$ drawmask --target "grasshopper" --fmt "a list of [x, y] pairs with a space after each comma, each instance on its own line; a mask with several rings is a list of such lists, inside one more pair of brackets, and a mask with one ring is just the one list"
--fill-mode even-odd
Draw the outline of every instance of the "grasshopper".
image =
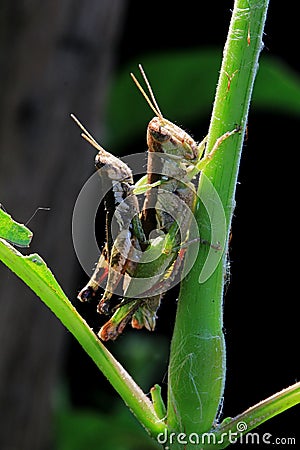
[[[97, 295], [100, 282], [106, 279], [106, 287], [98, 306], [98, 313], [109, 313], [110, 300], [118, 285], [123, 282], [123, 299], [110, 319], [101, 328], [98, 335], [103, 340], [116, 339], [130, 320], [133, 328], [139, 329], [144, 327], [151, 331], [155, 328], [156, 316], [163, 294], [179, 275], [189, 239], [189, 232], [192, 214], [195, 208], [197, 196], [196, 191], [199, 173], [209, 162], [223, 141], [239, 130], [237, 128], [219, 137], [209, 153], [205, 155], [206, 137], [198, 145], [191, 136], [176, 125], [163, 117], [143, 68], [139, 67], [149, 92], [150, 98], [132, 73], [131, 76], [156, 116], [148, 123], [147, 132], [148, 157], [147, 175], [134, 185], [131, 169], [123, 162], [103, 149], [73, 115], [73, 118], [83, 131], [82, 136], [99, 151], [94, 162], [97, 168], [110, 181], [112, 190], [105, 195], [106, 223], [106, 243], [91, 279], [77, 297], [83, 302]], [[140, 212], [137, 196], [144, 192], [145, 200]], [[112, 239], [111, 227], [114, 221], [116, 239]]]
[[[146, 242], [146, 239], [138, 218], [139, 210], [139, 205], [136, 196], [131, 194], [133, 186], [133, 178], [131, 169], [124, 163], [120, 159], [109, 153], [100, 146], [73, 114], [72, 117], [82, 130], [82, 137], [98, 150], [95, 160], [96, 169], [101, 170], [101, 177], [105, 179], [104, 184], [110, 184], [110, 188], [105, 196], [104, 200], [106, 213], [106, 242], [94, 272], [91, 278], [87, 284], [77, 296], [82, 301], [86, 301], [96, 296], [98, 291], [99, 285], [103, 280], [107, 280], [107, 287], [101, 301], [98, 305], [98, 312], [108, 314], [108, 303], [113, 293], [120, 282], [123, 274], [127, 272], [131, 273], [134, 269], [134, 263], [130, 262], [130, 253], [133, 249], [132, 243], [139, 247], [139, 243]], [[113, 217], [117, 210], [116, 219], [113, 224], [118, 228], [113, 231], [116, 236], [116, 240], [113, 239], [112, 232]]]

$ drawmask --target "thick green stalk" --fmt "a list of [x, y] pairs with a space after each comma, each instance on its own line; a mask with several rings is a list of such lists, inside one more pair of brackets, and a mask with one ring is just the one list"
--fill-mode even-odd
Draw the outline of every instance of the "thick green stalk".
[[[170, 430], [181, 431], [187, 433], [201, 433], [210, 430], [215, 420], [223, 394], [225, 379], [225, 346], [223, 332], [222, 304], [224, 281], [226, 271], [227, 245], [234, 205], [234, 200], [241, 150], [253, 85], [258, 65], [258, 60], [262, 44], [262, 35], [268, 4], [268, 0], [236, 0], [224, 53], [209, 132], [207, 152], [211, 150], [217, 138], [240, 125], [240, 132], [226, 140], [204, 171], [216, 190], [223, 205], [226, 224], [224, 251], [222, 258], [211, 276], [205, 281], [199, 283], [199, 277], [210, 246], [201, 246], [197, 260], [192, 270], [182, 284], [171, 348], [169, 371], [168, 414], [168, 425]], [[210, 241], [210, 224], [203, 204], [199, 204], [195, 214], [200, 230], [201, 237]], [[199, 194], [202, 199], [210, 200], [209, 184], [202, 181], [199, 188]], [[223, 215], [213, 203], [210, 208], [212, 216]]]

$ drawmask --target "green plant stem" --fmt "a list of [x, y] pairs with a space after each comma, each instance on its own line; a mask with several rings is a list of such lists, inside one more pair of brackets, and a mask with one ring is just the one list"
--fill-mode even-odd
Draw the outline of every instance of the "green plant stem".
[[[212, 276], [203, 283], [199, 284], [199, 276], [208, 251], [207, 246], [201, 246], [197, 260], [188, 276], [182, 283], [178, 305], [175, 327], [171, 346], [168, 393], [168, 425], [170, 430], [188, 433], [202, 433], [210, 430], [215, 420], [223, 394], [225, 379], [225, 345], [222, 329], [223, 325], [222, 302], [227, 253], [227, 242], [223, 256]], [[217, 138], [227, 131], [233, 130], [237, 125], [241, 127], [240, 133], [231, 137], [224, 142], [209, 165], [204, 170], [205, 174], [212, 182], [222, 202], [227, 224], [226, 235], [228, 240], [234, 206], [234, 197], [244, 132], [246, 127], [248, 111], [262, 43], [262, 35], [268, 4], [268, 0], [236, 0], [224, 53], [209, 132], [207, 152], [211, 150]], [[200, 230], [201, 237], [210, 242], [210, 227], [204, 206], [200, 204], [195, 214]], [[201, 197], [206, 194], [200, 180]]]
[[[250, 408], [229, 421], [226, 420], [226, 424], [220, 426], [220, 428], [214, 433], [216, 438], [216, 444], [210, 447], [214, 449], [221, 449], [225, 448], [232, 443], [232, 440], [250, 431], [280, 413], [300, 403], [300, 382], [299, 382], [273, 395]], [[239, 427], [241, 423], [245, 424], [245, 430], [243, 432]], [[231, 433], [229, 432], [238, 434], [229, 434]], [[231, 437], [231, 443], [230, 440], [230, 435]]]
[[133, 413], [148, 432], [148, 433], [154, 437], [165, 429], [165, 425], [160, 420], [156, 414], [151, 402], [142, 391], [132, 378], [98, 339], [67, 298], [61, 288], [44, 262], [38, 254], [32, 254], [28, 256], [23, 256], [13, 247], [0, 238], [0, 259], [40, 297], [43, 302], [47, 305], [79, 342], [87, 353], [94, 361], [98, 367], [107, 378]]

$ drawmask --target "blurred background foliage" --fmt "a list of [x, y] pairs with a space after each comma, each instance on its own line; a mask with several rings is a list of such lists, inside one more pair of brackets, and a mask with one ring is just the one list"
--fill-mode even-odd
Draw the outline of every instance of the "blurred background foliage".
[[[159, 105], [165, 116], [175, 123], [191, 123], [196, 125], [199, 120], [205, 121], [209, 118], [216, 88], [222, 55], [220, 48], [207, 48], [194, 50], [185, 50], [154, 55], [147, 55], [141, 58], [144, 68], [149, 76], [154, 91], [158, 96]], [[108, 126], [108, 143], [117, 148], [134, 140], [145, 126], [152, 114], [143, 97], [135, 93], [128, 74], [132, 71], [138, 73], [139, 60], [132, 60], [116, 76], [112, 86], [108, 104], [107, 120]], [[252, 103], [252, 108], [257, 112], [269, 110], [283, 114], [289, 114], [295, 117], [300, 117], [299, 76], [288, 65], [276, 58], [263, 55], [260, 61]], [[130, 105], [130, 117], [128, 117], [128, 105]], [[174, 94], [182, 91], [184, 95]], [[169, 118], [168, 111], [173, 115]]]
[[[73, 205], [83, 183], [93, 171], [93, 155], [80, 140], [78, 131], [67, 117], [74, 112], [108, 151], [123, 155], [146, 150], [146, 127], [153, 114], [130, 79], [129, 72], [138, 73], [137, 63], [143, 64], [163, 113], [199, 140], [206, 134], [233, 1], [224, 1], [219, 5], [204, 3], [198, 11], [192, 1], [176, 7], [169, 0], [143, 8], [138, 0], [90, 1], [37, 2], [13, 4], [8, 0], [1, 3], [0, 17], [2, 24], [1, 81], [1, 202], [16, 219], [25, 222], [37, 206], [51, 206], [51, 213], [40, 212], [28, 226], [35, 232], [32, 251], [38, 251], [49, 264], [71, 300], [88, 278], [80, 270], [71, 242], [71, 217]], [[281, 4], [271, 3], [266, 27], [265, 44], [255, 86], [240, 174], [230, 256], [232, 277], [225, 297], [225, 329], [228, 353], [228, 374], [223, 415], [234, 415], [293, 382], [299, 373], [299, 363], [295, 359], [295, 347], [298, 337], [294, 278], [297, 272], [290, 256], [297, 248], [297, 222], [295, 214], [298, 172], [293, 156], [298, 153], [298, 135], [300, 108], [300, 66], [296, 56], [297, 20]], [[0, 372], [1, 450], [84, 450], [88, 448], [127, 450], [159, 448], [147, 436], [81, 348], [19, 283], [1, 267], [1, 342], [16, 342], [2, 347]], [[117, 342], [107, 345], [147, 393], [155, 382], [160, 384], [166, 394], [168, 351], [176, 307], [177, 289], [167, 295], [160, 310], [157, 331], [153, 334], [128, 330]], [[274, 435], [293, 436], [296, 432], [296, 412], [289, 411], [259, 428]], [[95, 305], [82, 305], [74, 299], [74, 304], [96, 331], [104, 321], [95, 314]], [[43, 41], [56, 43], [46, 51]], [[55, 57], [58, 43], [64, 52]], [[22, 77], [22, 67], [31, 68]]]

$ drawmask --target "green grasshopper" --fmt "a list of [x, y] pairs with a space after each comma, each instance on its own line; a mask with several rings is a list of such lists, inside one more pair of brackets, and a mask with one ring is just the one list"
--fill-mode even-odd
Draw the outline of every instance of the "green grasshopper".
[[[192, 216], [196, 203], [196, 188], [198, 175], [208, 163], [223, 141], [238, 131], [238, 128], [224, 134], [217, 140], [210, 153], [205, 154], [206, 138], [198, 145], [192, 137], [176, 125], [163, 117], [143, 69], [139, 66], [150, 95], [150, 98], [132, 73], [132, 78], [155, 114], [147, 128], [148, 159], [147, 175], [134, 185], [131, 169], [123, 162], [103, 149], [80, 123], [74, 118], [83, 131], [82, 136], [98, 150], [95, 163], [97, 168], [110, 180], [112, 189], [105, 198], [107, 239], [106, 243], [91, 279], [78, 295], [80, 301], [85, 301], [97, 295], [100, 282], [106, 279], [106, 287], [98, 306], [98, 312], [107, 314], [112, 296], [119, 284], [123, 283], [123, 299], [108, 322], [103, 325], [98, 334], [102, 340], [116, 339], [130, 320], [133, 328], [139, 329], [144, 327], [151, 331], [155, 328], [157, 311], [163, 294], [179, 275], [189, 240], [189, 233]], [[137, 195], [142, 193], [146, 196], [140, 213]], [[115, 218], [116, 238], [112, 240], [111, 229], [113, 215]]]

